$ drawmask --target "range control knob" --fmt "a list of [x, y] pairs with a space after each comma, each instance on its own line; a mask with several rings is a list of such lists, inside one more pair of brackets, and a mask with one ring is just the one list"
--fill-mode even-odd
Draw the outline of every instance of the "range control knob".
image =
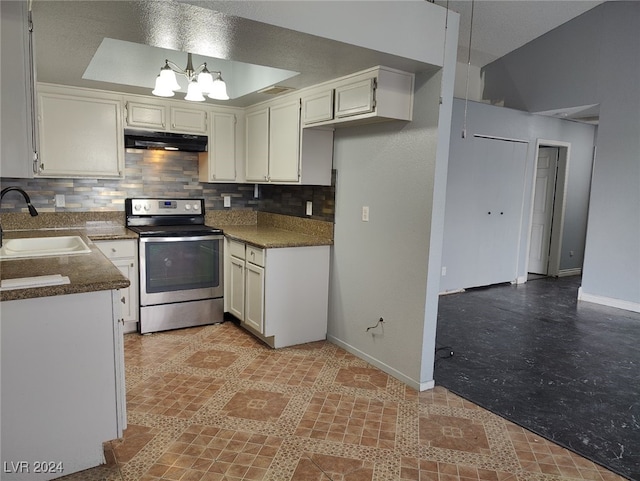
[[144, 210], [147, 211], [151, 210], [150, 209], [150, 208], [149, 204], [145, 204], [144, 206]]
[[191, 209], [191, 205], [189, 204], [185, 204], [185, 208], [186, 210], [190, 210]]
[[137, 211], [139, 211], [141, 209], [141, 205], [139, 204], [135, 204], [134, 206], [134, 210]]
[[195, 210], [199, 210], [199, 206], [200, 208], [199, 204], [195, 203], [197, 204], [193, 204], [193, 209]]

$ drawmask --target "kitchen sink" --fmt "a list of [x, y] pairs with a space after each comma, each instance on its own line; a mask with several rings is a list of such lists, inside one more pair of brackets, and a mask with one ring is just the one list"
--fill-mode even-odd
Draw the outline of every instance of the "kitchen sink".
[[80, 236], [51, 236], [49, 237], [37, 237], [27, 238], [5, 239], [3, 245], [0, 249], [0, 260], [4, 260], [48, 256], [57, 256], [90, 253], [90, 249]]

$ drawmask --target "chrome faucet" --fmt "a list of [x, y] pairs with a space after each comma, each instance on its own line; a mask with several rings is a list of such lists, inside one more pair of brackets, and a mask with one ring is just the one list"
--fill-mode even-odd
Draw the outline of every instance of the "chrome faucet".
[[[8, 192], [12, 191], [16, 191], [22, 194], [27, 205], [29, 212], [31, 216], [37, 216], [38, 214], [37, 210], [31, 203], [30, 197], [24, 190], [19, 187], [15, 186], [11, 186], [5, 188], [0, 191], [0, 204], [2, 199]], [[0, 225], [0, 247], [2, 247], [2, 228]]]

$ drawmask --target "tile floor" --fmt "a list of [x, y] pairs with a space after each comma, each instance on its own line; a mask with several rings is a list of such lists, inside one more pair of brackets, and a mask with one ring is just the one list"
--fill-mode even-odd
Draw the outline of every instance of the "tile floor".
[[455, 481], [550, 481], [567, 480], [616, 481], [624, 479], [495, 415], [439, 387], [421, 394], [327, 341], [276, 350], [267, 347], [230, 322], [222, 324], [148, 335], [127, 334], [125, 340], [128, 427], [123, 439], [105, 443], [106, 465], [61, 478], [65, 480], [216, 481], [263, 480], [278, 481]]

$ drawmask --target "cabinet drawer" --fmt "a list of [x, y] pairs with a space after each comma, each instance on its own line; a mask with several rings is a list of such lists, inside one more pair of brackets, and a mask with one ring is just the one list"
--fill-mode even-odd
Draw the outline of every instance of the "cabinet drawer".
[[136, 246], [134, 240], [121, 241], [115, 240], [117, 241], [95, 241], [94, 243], [106, 257], [111, 259], [118, 258], [136, 258]]
[[259, 266], [264, 267], [264, 250], [259, 248], [247, 245], [246, 248], [246, 259], [247, 261]]
[[245, 244], [240, 242], [233, 241], [229, 241], [229, 251], [230, 255], [244, 260], [245, 258]]

